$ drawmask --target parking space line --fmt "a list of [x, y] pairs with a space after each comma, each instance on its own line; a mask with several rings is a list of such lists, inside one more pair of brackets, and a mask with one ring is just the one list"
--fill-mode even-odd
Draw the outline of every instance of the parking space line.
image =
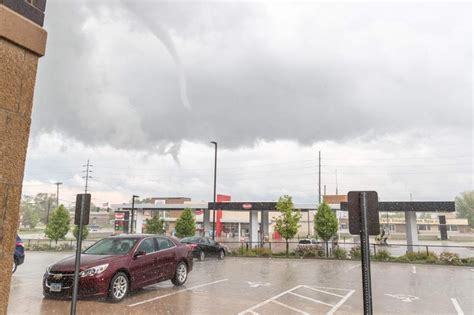
[[344, 296], [330, 292], [314, 288], [313, 288], [309, 286], [303, 286], [306, 288], [316, 291], [321, 292], [326, 294], [331, 295], [338, 297], [343, 298]]
[[250, 312], [254, 314], [256, 313], [253, 310], [262, 306], [268, 303], [273, 300], [278, 298], [286, 294], [291, 291], [296, 289], [302, 287], [302, 285], [298, 285], [298, 286], [283, 292], [260, 303], [249, 308], [239, 313], [238, 314], [238, 315], [242, 315], [247, 313]]
[[346, 301], [355, 291], [356, 290], [351, 290], [348, 294], [335, 305], [327, 314], [327, 315], [331, 315], [334, 314], [337, 309], [346, 302]]
[[463, 311], [460, 306], [456, 299], [455, 298], [451, 298], [451, 301], [454, 306], [454, 307], [456, 310], [458, 315], [464, 315]]
[[412, 266], [412, 270], [413, 274], [416, 274], [416, 266]]
[[290, 306], [275, 300], [274, 300], [269, 301], [279, 305], [289, 309], [305, 315], [309, 315], [310, 314], [303, 311]]
[[290, 292], [288, 293], [298, 297], [312, 301], [316, 303], [317, 303], [332, 307], [335, 305], [327, 303], [326, 303], [318, 300], [307, 297], [293, 292]]
[[[295, 296], [311, 301], [315, 303], [320, 304], [331, 307], [327, 315], [331, 315], [335, 313], [337, 309], [345, 303], [355, 291], [355, 290], [337, 288], [325, 287], [315, 287], [304, 285], [298, 285], [298, 286], [283, 292], [258, 304], [255, 305], [237, 314], [239, 315], [250, 314], [254, 315], [259, 314], [255, 310], [271, 302], [292, 310], [304, 314], [308, 314], [301, 310], [292, 307], [281, 302], [277, 301], [277, 299], [287, 294]], [[311, 298], [303, 295], [292, 292], [300, 288], [306, 288], [310, 289], [326, 294], [334, 296], [341, 298], [339, 302], [334, 305]], [[326, 291], [321, 289], [332, 290], [337, 290], [341, 291], [348, 292], [345, 296]]]
[[128, 305], [128, 307], [133, 307], [144, 304], [150, 302], [160, 299], [170, 296], [187, 291], [203, 287], [215, 284], [229, 280], [227, 279], [222, 279], [217, 281], [216, 281], [199, 285], [192, 287], [180, 290], [170, 293], [156, 297], [146, 300], [132, 304]]

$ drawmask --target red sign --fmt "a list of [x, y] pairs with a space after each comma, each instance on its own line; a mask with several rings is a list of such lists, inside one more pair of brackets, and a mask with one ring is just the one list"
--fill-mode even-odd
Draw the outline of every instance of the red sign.
[[242, 208], [247, 210], [252, 208], [252, 204], [248, 203], [246, 203], [242, 205]]
[[116, 212], [115, 215], [115, 220], [123, 220], [125, 215], [126, 214], [122, 212], [120, 213], [121, 212]]

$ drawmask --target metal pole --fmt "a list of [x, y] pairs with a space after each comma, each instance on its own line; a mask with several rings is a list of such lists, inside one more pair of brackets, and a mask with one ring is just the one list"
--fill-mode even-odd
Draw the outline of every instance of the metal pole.
[[133, 223], [134, 217], [134, 205], [135, 195], [133, 195], [132, 198], [132, 204], [131, 215], [130, 224], [131, 222], [130, 227], [130, 234], [133, 234], [133, 225], [134, 221]]
[[310, 228], [310, 211], [309, 209], [307, 213], [308, 225], [307, 223], [308, 227], [308, 237], [312, 236], [311, 235]]
[[372, 300], [371, 284], [370, 263], [370, 253], [368, 232], [367, 225], [367, 206], [366, 193], [362, 192], [360, 195], [361, 204], [361, 229], [360, 233], [361, 241], [361, 247], [362, 269], [363, 290], [364, 310], [365, 315], [373, 315]]
[[85, 199], [85, 194], [83, 194], [82, 197], [80, 216], [80, 220], [77, 243], [75, 262], [74, 280], [73, 291], [70, 314], [75, 315], [76, 313], [77, 295], [78, 287], [79, 273], [81, 253], [82, 242], [83, 232], [83, 215]]
[[50, 223], [49, 222], [49, 217], [51, 205], [50, 201], [48, 201], [47, 215], [46, 220], [46, 224]]
[[56, 201], [57, 207], [59, 207], [59, 185], [63, 185], [62, 184], [61, 182], [55, 182], [57, 183], [53, 183], [57, 186], [57, 190]]
[[213, 143], [215, 146], [215, 154], [214, 173], [214, 185], [213, 204], [213, 227], [212, 232], [213, 230], [212, 237], [213, 241], [215, 238], [215, 229], [216, 205], [215, 207], [216, 199], [216, 181], [217, 163], [217, 142], [213, 141], [210, 143]]
[[318, 174], [319, 182], [319, 186], [318, 184], [319, 189], [319, 193], [318, 200], [319, 204], [321, 204], [321, 151], [319, 151], [319, 167], [318, 165], [319, 173], [318, 171], [319, 175]]

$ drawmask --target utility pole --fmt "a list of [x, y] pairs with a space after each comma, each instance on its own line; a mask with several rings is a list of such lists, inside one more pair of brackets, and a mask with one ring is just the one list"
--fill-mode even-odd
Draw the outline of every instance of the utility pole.
[[87, 174], [81, 178], [84, 178], [85, 180], [85, 194], [87, 194], [88, 190], [88, 184], [89, 178], [94, 178], [88, 174], [93, 172], [93, 171], [89, 169], [94, 165], [89, 164], [89, 158], [86, 165], [83, 165], [83, 167], [86, 167], [86, 170], [82, 172]]
[[318, 184], [319, 189], [319, 193], [318, 200], [319, 204], [321, 204], [321, 151], [319, 151], [319, 168], [318, 166], [319, 172], [318, 171], [319, 177], [318, 175], [319, 179], [319, 186]]
[[57, 208], [59, 208], [59, 186], [63, 184], [61, 182], [57, 182], [53, 184], [57, 186], [56, 202]]
[[46, 223], [47, 225], [49, 222], [49, 217], [51, 205], [51, 201], [49, 200], [49, 196], [48, 199], [48, 206], [47, 210]]
[[336, 188], [336, 195], [338, 195], [338, 181], [337, 168], [335, 171]]

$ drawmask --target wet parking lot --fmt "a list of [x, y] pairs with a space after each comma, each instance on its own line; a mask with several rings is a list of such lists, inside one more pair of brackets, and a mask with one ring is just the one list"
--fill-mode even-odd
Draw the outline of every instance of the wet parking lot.
[[[78, 302], [78, 314], [347, 314], [362, 314], [362, 296], [360, 262], [354, 261], [315, 260], [264, 258], [227, 258], [222, 261], [211, 259], [202, 262], [196, 261], [185, 286], [175, 287], [168, 281], [134, 292], [120, 304], [112, 304], [102, 300], [82, 300]], [[372, 263], [372, 283], [374, 314], [474, 314], [474, 269], [470, 267], [460, 267], [383, 263]], [[41, 283], [44, 270], [48, 265], [71, 253], [28, 252], [25, 264], [20, 266], [12, 279], [9, 307], [9, 314], [69, 314], [70, 300], [43, 300]]]

